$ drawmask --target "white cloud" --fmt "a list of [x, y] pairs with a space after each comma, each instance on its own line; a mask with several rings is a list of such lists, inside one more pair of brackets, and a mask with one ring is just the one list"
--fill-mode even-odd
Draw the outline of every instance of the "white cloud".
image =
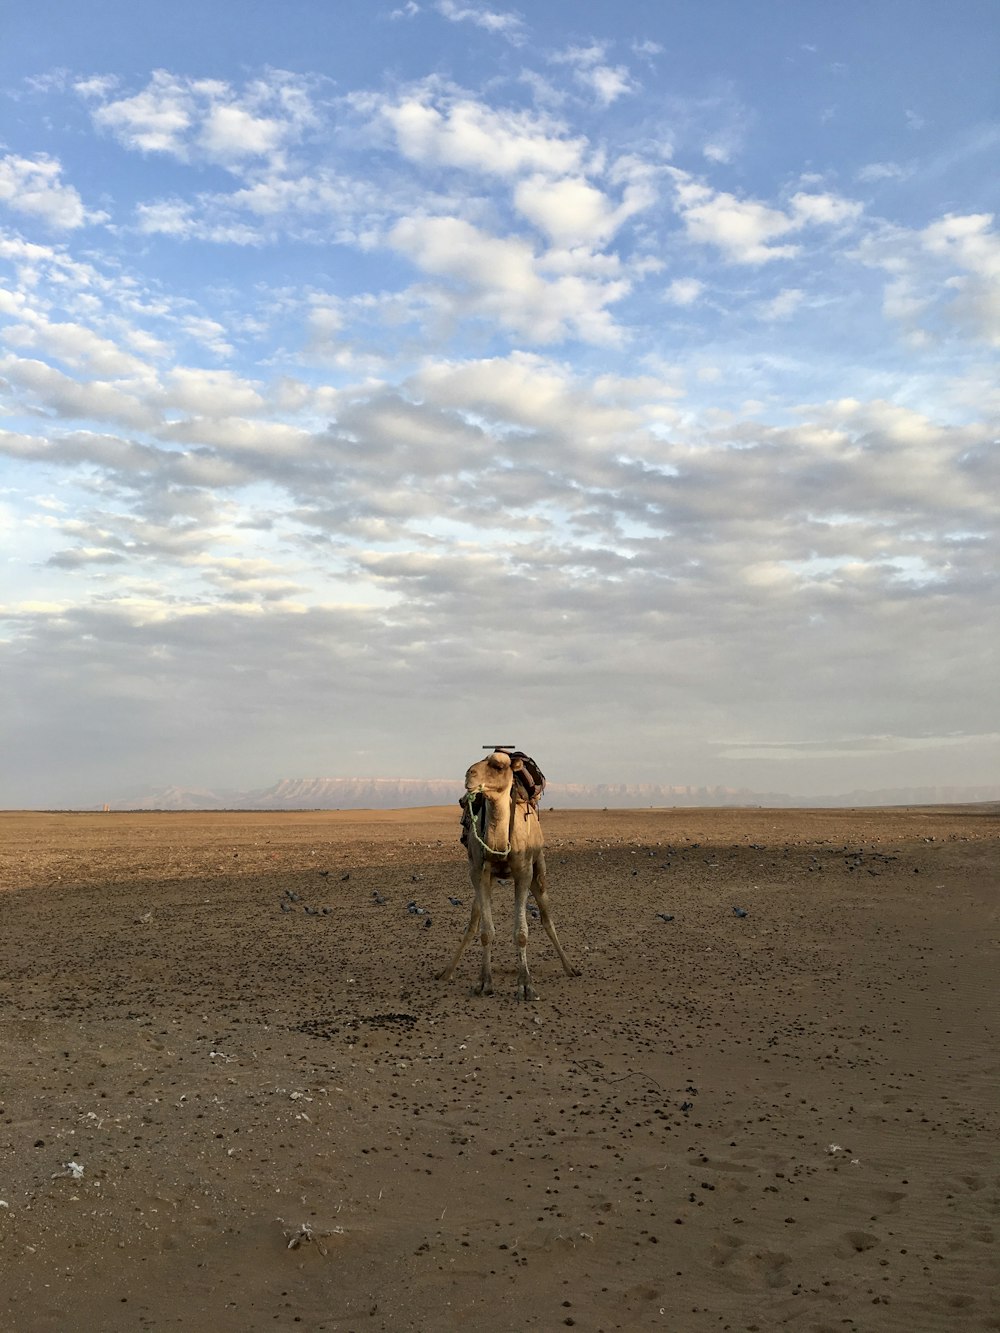
[[313, 440], [312, 433], [299, 427], [272, 420], [249, 420], [240, 415], [227, 416], [215, 410], [204, 416], [184, 417], [160, 427], [156, 437], [167, 442], [187, 445], [197, 449], [212, 448], [225, 458], [231, 456], [248, 463], [249, 472], [235, 476], [236, 483], [248, 484], [270, 467], [306, 455]]
[[741, 199], [728, 192], [716, 191], [682, 171], [672, 168], [678, 210], [691, 240], [716, 247], [729, 263], [756, 265], [796, 257], [801, 247], [797, 244], [775, 244], [780, 240], [798, 233], [806, 226], [837, 226], [857, 220], [863, 209], [859, 203], [826, 193], [796, 193], [792, 198], [790, 212], [753, 200]]
[[265, 403], [258, 386], [229, 371], [179, 367], [169, 372], [165, 383], [163, 401], [165, 407], [211, 417], [228, 417], [240, 415], [257, 415], [265, 409]]
[[110, 75], [100, 76], [95, 75], [84, 79], [79, 79], [73, 83], [74, 91], [84, 98], [93, 98], [106, 99], [118, 85], [118, 77]]
[[272, 155], [288, 136], [288, 126], [272, 118], [255, 116], [242, 107], [233, 105], [214, 105], [207, 111], [199, 137], [200, 146], [209, 160], [219, 162], [235, 162], [247, 157]]
[[927, 227], [920, 235], [921, 244], [928, 253], [965, 271], [946, 279], [945, 290], [954, 297], [947, 303], [947, 314], [958, 328], [994, 345], [1000, 346], [1000, 233], [993, 229], [993, 214], [958, 215], [950, 214]]
[[427, 85], [396, 102], [369, 98], [360, 101], [391, 128], [399, 151], [408, 159], [421, 164], [455, 167], [488, 175], [511, 176], [528, 171], [541, 171], [555, 175], [570, 174], [579, 168], [586, 146], [581, 138], [568, 138], [560, 125], [528, 112], [496, 109], [468, 97], [440, 98], [440, 105], [434, 105], [434, 87]]
[[221, 557], [214, 554], [198, 554], [186, 562], [188, 566], [197, 568], [203, 577], [217, 588], [225, 602], [250, 603], [261, 601], [265, 604], [283, 602], [306, 591], [303, 584], [288, 577], [288, 566], [269, 560], [241, 557]]
[[[92, 112], [95, 125], [109, 131], [127, 147], [146, 152], [163, 152], [182, 158], [186, 157], [185, 139], [196, 115], [195, 100], [189, 82], [161, 70], [155, 72], [146, 88], [130, 97], [100, 103]], [[80, 87], [91, 98], [96, 92], [93, 80]]]
[[457, 0], [437, 0], [436, 7], [438, 13], [452, 22], [468, 22], [487, 31], [504, 37], [516, 45], [521, 44], [525, 37], [525, 25], [520, 15], [510, 11], [493, 10], [479, 6], [458, 3]]
[[[252, 218], [248, 219], [239, 213], [245, 191], [233, 195], [208, 197], [198, 200], [198, 207], [182, 200], [164, 200], [136, 205], [136, 229], [140, 234], [164, 236], [183, 241], [200, 240], [220, 245], [261, 246], [271, 239], [271, 233]], [[295, 216], [281, 219], [282, 224], [291, 231]]]
[[718, 192], [676, 172], [678, 208], [689, 236], [695, 242], [715, 246], [729, 262], [754, 265], [794, 256], [799, 252], [796, 245], [777, 245], [773, 243], [797, 229], [796, 221], [780, 210], [752, 200], [741, 200], [726, 192]]
[[496, 319], [522, 337], [544, 344], [574, 334], [589, 342], [615, 342], [621, 336], [606, 308], [626, 294], [629, 285], [624, 279], [596, 280], [576, 272], [550, 278], [529, 244], [519, 237], [494, 237], [455, 217], [403, 218], [389, 233], [389, 245], [407, 256], [425, 272], [454, 283], [455, 300], [467, 315]]
[[23, 317], [27, 309], [27, 304], [25, 294], [19, 291], [14, 291], [0, 288], [0, 313], [16, 318]]
[[104, 214], [88, 214], [77, 190], [61, 180], [61, 164], [45, 156], [38, 156], [30, 159], [14, 155], [8, 155], [0, 159], [0, 201], [14, 211], [40, 220], [54, 231], [69, 231], [79, 228], [89, 221], [103, 220]]
[[113, 86], [94, 78], [76, 86], [90, 104], [94, 124], [113, 135], [124, 147], [147, 153], [163, 153], [184, 162], [212, 162], [235, 171], [263, 158], [274, 166], [284, 163], [284, 151], [318, 121], [307, 81], [281, 71], [270, 71], [266, 77], [250, 81], [239, 90], [223, 80], [190, 78], [157, 69], [144, 89], [130, 96], [108, 100]]
[[700, 280], [688, 277], [672, 280], [664, 295], [669, 302], [683, 307], [693, 305], [699, 298], [704, 290], [704, 285]]
[[912, 347], [927, 347], [949, 334], [995, 345], [1000, 343], [1000, 235], [994, 227], [992, 214], [948, 214], [919, 231], [885, 225], [861, 239], [857, 254], [862, 263], [885, 270], [887, 277], [882, 306], [886, 317], [901, 324]]
[[180, 200], [165, 200], [149, 203], [140, 203], [136, 210], [138, 230], [142, 233], [152, 235], [159, 234], [184, 240], [195, 235], [198, 227], [194, 210], [190, 203]]
[[207, 349], [215, 356], [225, 358], [231, 356], [235, 350], [229, 340], [225, 326], [218, 321], [205, 316], [190, 314], [185, 314], [180, 317], [180, 326], [189, 337]]
[[581, 178], [556, 180], [537, 175], [517, 183], [513, 202], [519, 211], [558, 244], [571, 244], [582, 241], [592, 244], [606, 239], [616, 227], [613, 212], [606, 195]]
[[202, 193], [190, 198], [173, 198], [140, 203], [136, 209], [136, 228], [143, 234], [168, 236], [182, 241], [199, 240], [221, 245], [257, 246], [294, 240], [310, 243], [345, 243], [362, 247], [376, 243], [379, 226], [387, 215], [414, 205], [413, 191], [403, 192], [397, 180], [391, 189], [378, 180], [346, 177], [321, 166], [309, 173], [286, 173], [277, 154], [265, 167], [254, 171], [244, 186], [228, 192]]
[[3, 338], [10, 346], [40, 350], [74, 368], [86, 371], [98, 377], [145, 377], [147, 373], [146, 362], [124, 350], [114, 342], [95, 333], [92, 329], [80, 324], [62, 322], [51, 323], [43, 317], [32, 313], [28, 323], [12, 326], [3, 331]]
[[835, 226], [855, 221], [859, 218], [863, 210], [863, 204], [827, 193], [811, 193], [799, 192], [792, 196], [791, 201], [792, 215], [798, 225], [824, 225]]
[[606, 46], [602, 43], [595, 42], [587, 46], [575, 46], [551, 58], [556, 63], [572, 66], [575, 80], [592, 94], [599, 106], [606, 108], [620, 97], [635, 91], [635, 86], [626, 68], [620, 65], [613, 66], [605, 62]]
[[588, 69], [578, 71], [577, 76], [580, 80], [591, 87], [599, 104], [603, 107], [607, 107], [620, 97], [634, 91], [633, 85], [625, 66], [614, 66], [596, 65]]
[[922, 230], [921, 241], [929, 253], [947, 257], [969, 271], [988, 279], [1000, 279], [1000, 235], [992, 228], [993, 214], [958, 215], [949, 214]]
[[122, 389], [112, 382], [96, 380], [79, 382], [41, 361], [9, 357], [0, 358], [0, 372], [8, 377], [12, 384], [23, 391], [27, 401], [47, 413], [66, 418], [96, 421], [110, 421], [141, 429], [147, 428], [155, 423], [155, 414], [150, 411], [136, 394]]
[[887, 180], [904, 180], [912, 175], [912, 169], [893, 162], [873, 162], [862, 167], [856, 174], [856, 179], [861, 182], [872, 183]]
[[556, 179], [541, 175], [536, 175], [518, 182], [514, 195], [515, 207], [558, 245], [601, 245], [607, 242], [629, 217], [652, 204], [652, 192], [643, 184], [632, 185], [626, 188], [621, 204], [614, 206], [605, 193], [583, 178], [571, 177]]
[[769, 322], [784, 320], [790, 317], [800, 306], [804, 298], [804, 293], [801, 289], [793, 288], [785, 288], [769, 300], [760, 304], [757, 309], [757, 313], [762, 320]]
[[[414, 377], [414, 388], [424, 400], [440, 406], [471, 411], [501, 428], [514, 427], [545, 437], [576, 441], [586, 450], [601, 442], [609, 444], [641, 422], [631, 407], [610, 406], [597, 393], [578, 383], [569, 368], [536, 355], [515, 354], [508, 357], [462, 362], [435, 362]], [[658, 388], [661, 394], [673, 397], [673, 387], [647, 380], [641, 391], [649, 396]], [[616, 399], [622, 395], [622, 385], [608, 385]]]
[[716, 140], [706, 143], [702, 150], [705, 158], [714, 163], [727, 164], [732, 160], [733, 148], [731, 144]]

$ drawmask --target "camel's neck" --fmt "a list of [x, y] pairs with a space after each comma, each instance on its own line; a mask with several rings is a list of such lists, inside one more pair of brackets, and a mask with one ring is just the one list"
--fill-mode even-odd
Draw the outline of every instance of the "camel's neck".
[[510, 829], [511, 795], [509, 791], [498, 795], [490, 793], [487, 798], [488, 824], [486, 841], [491, 848], [499, 849], [507, 848]]

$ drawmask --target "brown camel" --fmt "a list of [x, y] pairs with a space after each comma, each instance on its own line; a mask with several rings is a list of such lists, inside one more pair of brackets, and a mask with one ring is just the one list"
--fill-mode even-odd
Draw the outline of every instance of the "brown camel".
[[495, 931], [492, 914], [492, 894], [495, 879], [514, 878], [514, 940], [518, 953], [517, 997], [521, 1000], [535, 1000], [536, 993], [532, 986], [527, 959], [527, 896], [530, 891], [537, 904], [540, 918], [567, 975], [581, 975], [565, 956], [549, 911], [542, 832], [535, 802], [513, 777], [522, 760], [499, 750], [468, 768], [462, 803], [467, 810], [469, 873], [474, 896], [468, 927], [451, 962], [437, 977], [450, 980], [470, 940], [479, 931], [483, 950], [480, 982], [474, 988], [476, 994], [492, 994], [491, 954]]

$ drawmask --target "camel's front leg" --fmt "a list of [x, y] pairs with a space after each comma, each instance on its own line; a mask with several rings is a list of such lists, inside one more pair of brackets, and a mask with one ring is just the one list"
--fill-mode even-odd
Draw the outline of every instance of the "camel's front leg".
[[449, 965], [435, 975], [437, 980], [447, 980], [451, 979], [466, 948], [478, 931], [480, 923], [480, 913], [478, 903], [478, 897], [473, 903], [467, 928], [461, 941]]
[[491, 971], [491, 955], [495, 932], [492, 914], [492, 875], [489, 869], [484, 866], [481, 872], [473, 911], [480, 916], [480, 938], [483, 947], [480, 982], [474, 987], [474, 994], [493, 995], [493, 987]]
[[526, 906], [528, 893], [531, 881], [528, 873], [515, 876], [514, 893], [514, 942], [518, 958], [518, 973], [516, 995], [519, 1000], [530, 1001], [537, 999], [537, 994], [531, 984], [527, 958], [528, 927]]

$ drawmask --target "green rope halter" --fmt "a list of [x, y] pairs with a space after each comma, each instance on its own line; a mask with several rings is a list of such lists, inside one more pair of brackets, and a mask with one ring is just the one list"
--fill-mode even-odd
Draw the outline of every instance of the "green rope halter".
[[511, 852], [510, 839], [506, 849], [499, 849], [491, 848], [480, 835], [477, 826], [478, 822], [474, 812], [471, 807], [471, 799], [475, 796], [486, 792], [481, 783], [476, 789], [467, 791], [463, 797], [462, 802], [468, 810], [470, 818], [470, 824], [473, 836], [484, 852], [491, 856], [502, 859], [507, 857]]

